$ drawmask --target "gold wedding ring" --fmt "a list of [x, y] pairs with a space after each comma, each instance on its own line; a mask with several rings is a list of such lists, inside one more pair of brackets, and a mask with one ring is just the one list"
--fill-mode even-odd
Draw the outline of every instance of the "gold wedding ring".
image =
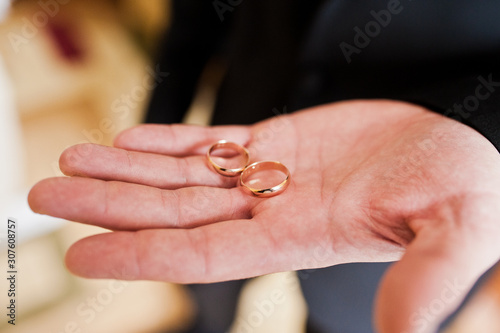
[[[210, 147], [207, 153], [207, 159], [212, 166], [215, 170], [215, 171], [224, 176], [230, 176], [228, 177], [236, 176], [242, 172], [245, 169], [249, 162], [250, 158], [248, 150], [244, 147], [238, 144], [224, 140], [220, 140], [214, 144]], [[235, 152], [243, 157], [244, 163], [240, 166], [236, 168], [231, 168], [225, 167], [215, 162], [212, 157], [213, 152], [217, 150], [221, 150], [223, 149], [231, 150]]]
[[[260, 161], [250, 165], [244, 169], [240, 176], [240, 184], [248, 191], [252, 194], [259, 197], [269, 197], [277, 195], [284, 191], [288, 187], [290, 178], [290, 173], [288, 169], [281, 163], [276, 161]], [[274, 186], [266, 188], [257, 188], [253, 187], [253, 182], [256, 181], [251, 179], [253, 175], [263, 171], [273, 171], [273, 170], [281, 172], [283, 175], [284, 180]]]

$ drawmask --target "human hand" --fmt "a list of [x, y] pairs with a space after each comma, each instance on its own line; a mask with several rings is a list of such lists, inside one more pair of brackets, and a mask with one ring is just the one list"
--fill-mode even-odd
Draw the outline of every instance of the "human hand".
[[[389, 270], [380, 288], [377, 304], [377, 325], [382, 332], [421, 332], [430, 330], [455, 308], [479, 275], [500, 258], [500, 204], [500, 156], [493, 146], [479, 134], [466, 126], [413, 105], [390, 101], [354, 101], [332, 104], [276, 118], [251, 126], [210, 127], [146, 125], [125, 131], [115, 140], [115, 148], [92, 145], [75, 146], [64, 152], [60, 161], [62, 172], [72, 177], [47, 179], [36, 185], [30, 193], [29, 202], [34, 211], [110, 229], [115, 231], [86, 238], [73, 245], [67, 253], [66, 264], [75, 274], [93, 278], [148, 279], [185, 283], [224, 281], [282, 271], [323, 267], [344, 263], [401, 260]], [[237, 179], [222, 177], [207, 166], [204, 155], [209, 146], [220, 138], [246, 145], [254, 160], [279, 160], [288, 167], [293, 177], [286, 192], [271, 198], [255, 198], [236, 186]], [[448, 292], [439, 312], [425, 315], [418, 311], [431, 307], [434, 301], [443, 296], [450, 283], [459, 286], [460, 292], [452, 298]]]

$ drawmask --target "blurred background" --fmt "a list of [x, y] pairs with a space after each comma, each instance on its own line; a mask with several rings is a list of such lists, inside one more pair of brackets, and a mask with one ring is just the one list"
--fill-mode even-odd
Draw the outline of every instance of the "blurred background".
[[[168, 27], [170, 2], [165, 0], [41, 0], [0, 1], [0, 150], [3, 161], [0, 166], [0, 216], [2, 220], [0, 232], [0, 267], [7, 272], [7, 218], [14, 218], [17, 222], [17, 314], [15, 326], [9, 325], [2, 309], [0, 324], [0, 332], [105, 333], [174, 332], [189, 325], [196, 310], [184, 288], [173, 284], [147, 281], [129, 282], [81, 279], [68, 273], [64, 266], [64, 252], [75, 240], [104, 231], [95, 227], [72, 223], [34, 214], [29, 209], [26, 199], [30, 187], [43, 178], [59, 176], [58, 159], [64, 149], [74, 144], [86, 142], [109, 145], [118, 132], [141, 122], [151, 92], [156, 84], [154, 77], [156, 66], [154, 62], [158, 40]], [[253, 332], [301, 332], [304, 324], [305, 308], [294, 275], [276, 274], [253, 281], [247, 286], [238, 317], [243, 319], [235, 323], [233, 331], [237, 332], [251, 320]], [[207, 124], [212, 100], [209, 88], [201, 89], [186, 119], [188, 123]], [[287, 302], [276, 308], [271, 319], [255, 309], [255, 300], [265, 298], [278, 287], [285, 292]], [[2, 275], [0, 282], [0, 307], [4, 309], [9, 300], [7, 296], [8, 282]]]
[[[170, 2], [166, 0], [22, 0], [16, 1], [0, 0], [0, 149], [2, 160], [0, 167], [0, 248], [0, 267], [6, 272], [6, 222], [8, 217], [16, 219], [18, 228], [17, 266], [18, 270], [16, 326], [9, 325], [1, 311], [0, 332], [98, 333], [103, 332], [174, 332], [188, 325], [196, 310], [184, 288], [174, 284], [143, 281], [133, 282], [84, 280], [70, 275], [64, 268], [64, 253], [71, 244], [81, 238], [104, 230], [38, 215], [31, 213], [25, 199], [30, 187], [43, 178], [62, 175], [58, 167], [59, 156], [64, 149], [77, 143], [88, 142], [109, 145], [118, 132], [141, 122], [151, 92], [155, 85], [154, 75], [156, 68], [154, 61], [159, 38], [168, 27]], [[252, 280], [244, 289], [232, 332], [303, 332], [307, 310], [293, 273], [281, 273]], [[493, 275], [472, 299], [447, 332], [500, 332], [500, 271]], [[185, 123], [208, 124], [213, 96], [211, 87], [201, 87]], [[283, 293], [286, 302], [275, 307], [269, 315], [258, 306], [277, 290]], [[1, 309], [7, 302], [8, 280], [0, 278]]]

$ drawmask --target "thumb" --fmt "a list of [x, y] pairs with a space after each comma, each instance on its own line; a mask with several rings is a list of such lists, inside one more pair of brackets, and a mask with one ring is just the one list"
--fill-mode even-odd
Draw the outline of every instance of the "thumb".
[[376, 302], [375, 322], [379, 332], [388, 333], [420, 333], [435, 332], [439, 326], [460, 304], [479, 277], [500, 259], [500, 223], [498, 217], [500, 213], [497, 209], [483, 201], [479, 204], [476, 202], [468, 205], [471, 209], [462, 206], [459, 211], [452, 208], [442, 209], [437, 218], [412, 220], [409, 224], [416, 235], [402, 259], [389, 269], [380, 286]]

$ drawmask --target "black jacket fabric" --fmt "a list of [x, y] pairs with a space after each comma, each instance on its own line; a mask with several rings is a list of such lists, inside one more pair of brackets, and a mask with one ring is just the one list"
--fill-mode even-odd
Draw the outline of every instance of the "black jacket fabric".
[[210, 59], [217, 58], [225, 65], [225, 75], [218, 92], [213, 120], [214, 124], [249, 124], [273, 116], [273, 109], [293, 111], [307, 107], [335, 101], [364, 98], [386, 98], [411, 102], [425, 106], [434, 111], [456, 119], [476, 129], [485, 136], [500, 150], [500, 2], [494, 0], [476, 1], [462, 0], [448, 1], [426, 0], [363, 0], [359, 1], [339, 0], [218, 0], [173, 0], [173, 22], [166, 36], [159, 62], [161, 71], [168, 71], [171, 75], [154, 91], [146, 122], [169, 123], [180, 122], [190, 104], [201, 73]]

